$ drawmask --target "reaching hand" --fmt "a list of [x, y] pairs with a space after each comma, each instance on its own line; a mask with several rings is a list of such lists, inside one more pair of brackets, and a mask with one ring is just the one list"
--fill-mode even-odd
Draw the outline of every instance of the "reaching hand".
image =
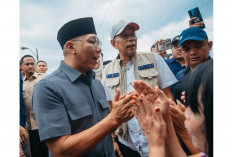
[[177, 105], [179, 109], [183, 112], [187, 111], [186, 110], [186, 108], [178, 99], [177, 101]]
[[170, 117], [169, 108], [169, 99], [164, 93], [162, 90], [160, 90], [158, 86], [154, 87], [156, 88], [154, 89], [146, 83], [145, 82], [140, 80], [141, 81], [134, 81], [133, 86], [136, 91], [140, 94], [143, 94], [146, 98], [149, 101], [154, 104], [155, 104], [155, 107], [159, 107], [161, 109], [161, 113], [163, 114], [164, 119], [166, 119], [169, 115]]
[[185, 109], [186, 110], [185, 106], [178, 101], [178, 105], [176, 105], [174, 101], [170, 101], [170, 112], [174, 126], [175, 131], [179, 136], [188, 135], [188, 132], [185, 126], [184, 122], [186, 119], [184, 113]]
[[184, 91], [180, 94], [182, 94], [181, 99], [184, 103], [186, 102], [185, 99], [185, 91]]
[[112, 107], [111, 112], [112, 120], [120, 125], [120, 124], [125, 122], [129, 120], [134, 116], [131, 110], [132, 105], [133, 101], [132, 100], [132, 96], [136, 94], [132, 93], [130, 93], [126, 95], [124, 95], [120, 97], [120, 91], [118, 88], [113, 102], [112, 103]]
[[166, 134], [166, 125], [163, 119], [162, 115], [160, 111], [160, 108], [156, 107], [155, 109], [155, 104], [154, 104], [150, 101], [149, 101], [142, 95], [136, 98], [135, 99], [135, 103], [133, 106], [133, 112], [139, 123], [141, 128], [146, 136], [148, 140], [150, 146], [164, 146], [165, 142]]

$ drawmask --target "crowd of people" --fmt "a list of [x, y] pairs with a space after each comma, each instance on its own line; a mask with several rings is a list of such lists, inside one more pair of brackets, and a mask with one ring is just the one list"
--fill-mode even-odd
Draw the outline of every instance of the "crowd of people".
[[151, 52], [137, 52], [137, 39], [136, 32], [141, 28], [137, 23], [121, 20], [112, 26], [110, 43], [118, 52], [117, 58], [104, 65], [101, 44], [96, 32], [93, 18], [87, 17], [73, 20], [66, 23], [60, 28], [57, 34], [57, 39], [63, 51], [64, 58], [60, 63], [58, 69], [46, 76], [47, 66], [45, 61], [37, 61], [30, 55], [23, 56], [20, 61], [20, 156], [34, 157], [59, 156], [111, 157], [144, 157], [163, 156], [184, 157], [192, 155], [198, 157], [213, 156], [213, 60], [209, 55], [213, 42], [209, 40], [207, 34], [201, 27], [205, 22], [193, 23], [194, 18], [189, 20], [189, 27], [171, 39], [171, 56], [163, 49], [159, 51], [158, 44], [164, 41], [163, 39], [156, 41], [151, 47]]
[[36, 156], [40, 157], [44, 156], [44, 157], [48, 156], [48, 150], [45, 143], [40, 141], [37, 123], [36, 122], [33, 109], [32, 108], [32, 97], [34, 89], [34, 85], [43, 78], [46, 74], [47, 68], [48, 70], [47, 65], [45, 61], [39, 60], [36, 64], [34, 57], [30, 55], [24, 55], [20, 60], [20, 114], [20, 145], [23, 151], [19, 151], [26, 156]]

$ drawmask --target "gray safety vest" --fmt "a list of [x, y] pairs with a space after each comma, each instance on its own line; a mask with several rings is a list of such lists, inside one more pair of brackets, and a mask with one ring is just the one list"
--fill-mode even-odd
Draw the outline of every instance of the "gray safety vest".
[[[154, 87], [158, 85], [158, 74], [156, 58], [154, 53], [135, 53], [137, 54], [132, 57], [132, 61], [134, 65], [135, 76], [136, 80], [142, 80], [149, 84], [150, 86]], [[106, 85], [108, 88], [112, 99], [114, 98], [116, 91], [117, 88], [121, 89], [120, 90], [120, 94], [122, 95], [127, 93], [127, 89], [126, 84], [127, 80], [126, 79], [126, 72], [125, 67], [122, 60], [118, 59], [116, 59], [106, 65], [105, 69], [106, 81]], [[128, 130], [128, 126], [127, 122], [122, 124], [121, 124], [115, 132], [115, 134], [119, 136], [126, 141], [128, 141], [128, 137], [129, 135]]]

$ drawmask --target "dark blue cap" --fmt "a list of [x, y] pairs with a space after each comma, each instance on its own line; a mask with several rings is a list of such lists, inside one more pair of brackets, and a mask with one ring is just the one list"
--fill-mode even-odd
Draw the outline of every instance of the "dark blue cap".
[[64, 44], [69, 40], [82, 35], [89, 34], [93, 34], [97, 35], [96, 32], [94, 24], [93, 19], [92, 17], [87, 17], [85, 18], [81, 18], [70, 21], [62, 26], [59, 30], [57, 35], [57, 39], [60, 44], [61, 48], [63, 49]]
[[171, 42], [173, 44], [171, 45], [178, 44], [179, 41], [179, 37], [181, 36], [178, 35], [174, 37]]
[[191, 27], [186, 29], [180, 34], [178, 47], [180, 47], [185, 41], [189, 40], [193, 40], [202, 41], [206, 38], [208, 38], [208, 37], [205, 31], [202, 29], [198, 27]]

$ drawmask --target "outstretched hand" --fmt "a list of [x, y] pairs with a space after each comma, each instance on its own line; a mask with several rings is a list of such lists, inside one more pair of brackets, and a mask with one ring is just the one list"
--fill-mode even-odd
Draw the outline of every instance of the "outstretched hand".
[[181, 94], [181, 100], [185, 103], [186, 103], [185, 96], [185, 92], [184, 90]]
[[184, 105], [179, 101], [177, 101], [177, 106], [175, 102], [170, 100], [170, 112], [174, 126], [175, 131], [179, 136], [188, 135], [188, 132], [185, 126], [184, 122], [186, 119], [184, 113], [186, 109]]
[[119, 125], [133, 118], [134, 115], [133, 114], [131, 110], [132, 105], [133, 101], [132, 96], [136, 94], [132, 92], [126, 95], [122, 95], [120, 98], [120, 91], [121, 90], [117, 89], [116, 94], [112, 103], [112, 107], [110, 115], [111, 113], [112, 117], [112, 120], [118, 124]]
[[143, 81], [139, 80], [140, 81], [134, 81], [133, 84], [134, 89], [139, 93], [137, 94], [143, 94], [149, 102], [150, 102], [156, 106], [153, 107], [159, 107], [164, 118], [165, 119], [169, 116], [170, 116], [169, 98], [166, 96], [162, 90], [161, 91], [157, 85], [154, 90], [154, 88], [153, 88]]
[[148, 101], [145, 97], [141, 95], [141, 96], [134, 98], [135, 99], [135, 103], [133, 106], [133, 112], [139, 123], [141, 128], [146, 136], [148, 140], [150, 146], [164, 146], [165, 142], [166, 134], [166, 125], [164, 121], [159, 107], [156, 107], [155, 109], [155, 104], [154, 104], [150, 101]]

